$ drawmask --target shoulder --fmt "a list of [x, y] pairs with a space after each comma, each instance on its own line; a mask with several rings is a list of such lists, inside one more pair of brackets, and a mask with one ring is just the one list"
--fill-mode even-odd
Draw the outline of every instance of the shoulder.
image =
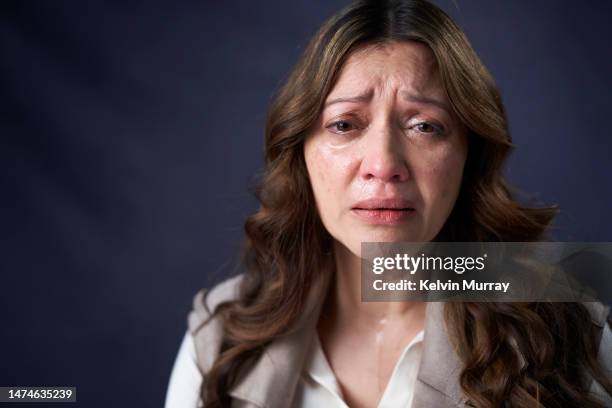
[[167, 389], [164, 408], [194, 408], [199, 406], [198, 403], [200, 392], [200, 388], [202, 381], [202, 376], [196, 364], [195, 350], [191, 335], [187, 332], [183, 338], [171, 372], [170, 378]]
[[598, 358], [599, 361], [608, 372], [611, 377], [612, 375], [612, 337], [610, 307], [598, 302], [590, 302], [588, 307], [590, 312], [595, 325], [596, 325], [600, 328]]
[[610, 307], [600, 302], [582, 302], [589, 312], [594, 325], [598, 328], [598, 340], [599, 344], [598, 355], [598, 359], [605, 369], [612, 372], [612, 334], [610, 326]]
[[188, 317], [188, 330], [193, 340], [195, 351], [196, 364], [202, 373], [206, 373], [212, 366], [220, 351], [223, 337], [223, 323], [218, 315], [213, 314], [219, 305], [225, 302], [238, 299], [240, 283], [243, 277], [243, 273], [225, 280], [213, 287], [209, 290], [204, 288], [198, 291], [193, 298], [193, 306]]
[[229, 278], [221, 282], [210, 289], [206, 288], [200, 289], [195, 295], [193, 299], [192, 309], [189, 314], [188, 321], [189, 330], [193, 335], [203, 327], [210, 319], [216, 309], [220, 304], [237, 299], [239, 294], [239, 287], [243, 277], [243, 273], [239, 275]]
[[[602, 368], [609, 378], [612, 378], [612, 332], [610, 324], [610, 307], [599, 302], [584, 302], [583, 304], [588, 310], [591, 316], [592, 321], [599, 329], [599, 343], [597, 360]], [[600, 384], [593, 380], [590, 388], [590, 392], [597, 396], [603, 401], [606, 406], [612, 406], [612, 395], [608, 394]]]
[[599, 350], [599, 360], [612, 378], [612, 329], [609, 322], [603, 327]]
[[606, 322], [610, 313], [610, 307], [600, 302], [583, 302], [582, 304], [586, 307], [589, 313], [594, 324], [603, 329], [606, 325]]
[[214, 312], [220, 303], [237, 299], [242, 274], [223, 281], [209, 290], [205, 289], [199, 290], [193, 298], [193, 306], [188, 317], [188, 330], [183, 339], [172, 371], [166, 396], [165, 408], [200, 407], [200, 388], [203, 380], [203, 376], [211, 367], [219, 352], [223, 335], [223, 327], [218, 318], [214, 316]]

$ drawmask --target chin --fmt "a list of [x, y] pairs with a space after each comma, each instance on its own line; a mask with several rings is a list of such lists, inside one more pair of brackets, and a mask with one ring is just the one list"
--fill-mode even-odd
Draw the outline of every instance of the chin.
[[414, 242], [423, 240], [422, 234], [416, 233], [413, 228], [409, 228], [413, 231], [406, 231], [406, 229], [390, 228], [380, 228], [382, 229], [371, 230], [365, 233], [359, 235], [360, 241], [358, 242]]
[[359, 240], [355, 240], [355, 237], [352, 237], [352, 239], [344, 244], [351, 252], [360, 257], [361, 251], [361, 244], [367, 242], [397, 243], [402, 242], [420, 242], [424, 241], [421, 237], [417, 237], [409, 235], [388, 234], [384, 234], [374, 235], [371, 234], [362, 236]]

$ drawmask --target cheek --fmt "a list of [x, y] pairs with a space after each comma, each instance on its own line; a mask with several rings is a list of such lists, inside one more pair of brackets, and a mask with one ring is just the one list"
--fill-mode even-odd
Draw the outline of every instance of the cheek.
[[318, 203], [325, 200], [332, 190], [330, 185], [330, 181], [327, 176], [330, 170], [330, 163], [322, 157], [318, 149], [314, 148], [306, 149], [306, 161], [311, 184], [316, 199]]
[[449, 145], [430, 155], [422, 156], [423, 160], [418, 168], [419, 174], [415, 175], [424, 199], [429, 206], [434, 206], [439, 209], [445, 208], [453, 205], [459, 191], [465, 162], [466, 154], [465, 150], [461, 147]]
[[324, 205], [334, 197], [343, 191], [343, 187], [346, 183], [351, 160], [346, 154], [326, 145], [313, 141], [312, 143], [305, 146], [305, 156], [307, 167], [314, 193], [320, 205]]
[[334, 170], [334, 164], [315, 141], [310, 144], [306, 144], [304, 152], [310, 181], [319, 213], [322, 219], [326, 219], [330, 208], [333, 206], [333, 201], [334, 182], [333, 178]]

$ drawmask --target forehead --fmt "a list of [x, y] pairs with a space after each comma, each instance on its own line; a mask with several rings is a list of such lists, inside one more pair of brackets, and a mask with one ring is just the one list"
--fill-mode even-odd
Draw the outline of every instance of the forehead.
[[442, 87], [438, 72], [436, 59], [427, 45], [414, 41], [403, 41], [365, 46], [351, 53], [344, 64], [339, 73], [338, 78], [331, 91], [330, 96], [347, 91], [364, 90], [373, 86], [399, 88], [410, 91], [415, 91], [419, 93], [443, 96]]

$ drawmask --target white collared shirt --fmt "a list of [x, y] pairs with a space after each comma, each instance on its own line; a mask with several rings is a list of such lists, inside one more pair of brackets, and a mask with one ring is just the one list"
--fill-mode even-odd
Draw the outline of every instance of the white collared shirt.
[[[316, 408], [320, 407], [333, 408], [349, 408], [343, 399], [341, 389], [321, 346], [318, 336], [315, 334], [306, 364], [301, 375], [296, 396], [297, 407], [306, 408]], [[415, 337], [404, 349], [394, 369], [377, 408], [411, 407], [414, 394], [414, 390], [421, 357], [424, 331], [420, 331]]]
[[[315, 333], [306, 364], [301, 374], [295, 398], [297, 407], [306, 408], [348, 408], [342, 397], [341, 389], [323, 351], [317, 334]], [[195, 408], [201, 406], [199, 395], [202, 380], [202, 376], [197, 366], [197, 360], [193, 336], [188, 331], [184, 337], [172, 370], [166, 396], [165, 408]], [[421, 357], [424, 331], [420, 331], [415, 337], [404, 349], [392, 373], [386, 388], [377, 408], [410, 407], [414, 394], [414, 387]]]

